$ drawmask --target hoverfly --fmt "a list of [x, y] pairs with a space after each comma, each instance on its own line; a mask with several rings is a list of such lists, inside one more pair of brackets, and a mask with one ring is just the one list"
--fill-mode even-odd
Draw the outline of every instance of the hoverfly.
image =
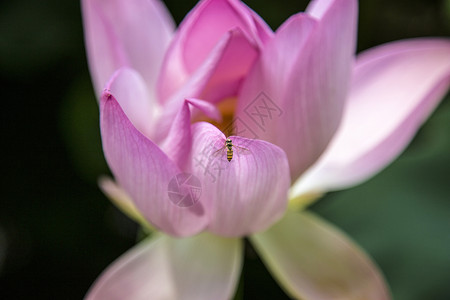
[[214, 152], [214, 156], [215, 155], [219, 152], [224, 150], [225, 148], [227, 151], [227, 159], [230, 163], [233, 157], [233, 147], [243, 150], [244, 152], [248, 152], [249, 150], [245, 148], [233, 145], [232, 140], [229, 138], [228, 137], [225, 141], [225, 145], [221, 148]]

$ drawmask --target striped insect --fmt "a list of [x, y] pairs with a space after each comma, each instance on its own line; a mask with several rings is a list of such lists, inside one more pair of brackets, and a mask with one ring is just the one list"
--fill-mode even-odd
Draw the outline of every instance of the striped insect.
[[243, 150], [243, 152], [248, 152], [249, 150], [245, 148], [233, 145], [232, 140], [229, 138], [228, 137], [225, 141], [225, 145], [221, 148], [214, 152], [214, 155], [217, 155], [219, 152], [224, 150], [225, 148], [226, 150], [227, 155], [227, 159], [230, 163], [233, 157], [233, 147], [236, 148]]

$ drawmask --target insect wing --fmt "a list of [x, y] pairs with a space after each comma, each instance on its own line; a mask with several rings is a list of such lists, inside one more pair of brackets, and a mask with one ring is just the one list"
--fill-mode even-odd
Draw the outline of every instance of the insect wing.
[[221, 156], [224, 152], [224, 151], [226, 148], [226, 146], [224, 146], [220, 148], [212, 153], [211, 156], [214, 157]]
[[242, 147], [233, 145], [233, 148], [235, 148], [237, 154], [240, 155], [247, 155], [251, 154], [251, 151], [249, 149]]

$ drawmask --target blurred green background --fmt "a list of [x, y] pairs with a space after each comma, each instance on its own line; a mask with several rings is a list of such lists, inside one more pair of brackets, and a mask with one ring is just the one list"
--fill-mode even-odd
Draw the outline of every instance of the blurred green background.
[[[0, 2], [0, 78], [2, 101], [2, 187], [0, 213], [0, 299], [80, 299], [101, 271], [110, 263], [134, 244], [137, 227], [112, 206], [95, 185], [98, 176], [109, 172], [102, 155], [98, 124], [98, 109], [89, 78], [84, 49], [79, 1], [41, 0], [17, 0]], [[450, 100], [448, 96], [419, 132], [413, 142], [398, 160], [368, 182], [354, 189], [329, 194], [310, 208], [350, 234], [370, 254], [382, 269], [391, 287], [394, 298], [399, 300], [450, 299]], [[436, 0], [362, 0], [360, 4], [358, 51], [393, 40], [422, 36], [450, 36], [450, 1]], [[243, 299], [288, 299], [267, 272], [252, 250], [248, 249], [243, 272]], [[275, 29], [289, 16], [305, 8], [308, 1], [267, 1], [247, 0], [247, 4], [255, 10]], [[178, 24], [197, 1], [165, 1]]]

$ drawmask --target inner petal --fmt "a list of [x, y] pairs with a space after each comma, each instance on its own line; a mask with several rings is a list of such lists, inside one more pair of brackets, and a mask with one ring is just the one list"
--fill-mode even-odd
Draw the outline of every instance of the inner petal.
[[282, 149], [265, 141], [248, 139], [230, 135], [228, 144], [224, 134], [213, 125], [205, 122], [200, 122], [192, 125], [192, 144], [190, 172], [199, 178], [202, 183], [202, 195], [200, 200], [204, 204], [209, 220], [209, 230], [213, 233], [223, 236], [234, 237], [243, 236], [266, 229], [280, 218], [286, 209], [288, 189], [290, 185], [289, 168], [286, 156]]

